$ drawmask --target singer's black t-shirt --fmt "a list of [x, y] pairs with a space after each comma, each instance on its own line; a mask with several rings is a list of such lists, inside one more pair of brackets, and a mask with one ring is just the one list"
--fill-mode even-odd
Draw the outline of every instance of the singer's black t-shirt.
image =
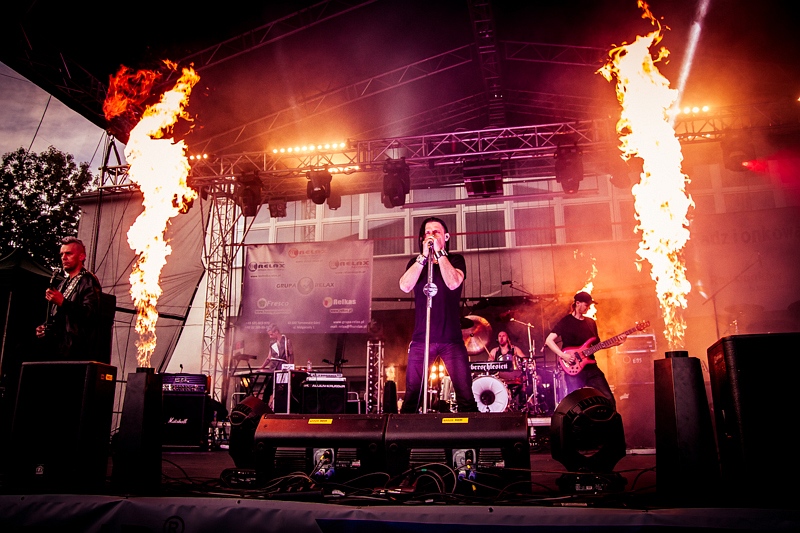
[[[438, 263], [433, 263], [433, 282], [437, 288], [437, 293], [433, 298], [433, 305], [431, 309], [431, 316], [430, 343], [463, 343], [460, 321], [460, 300], [464, 283], [454, 290], [448, 289], [442, 277]], [[414, 288], [415, 304], [415, 325], [412, 340], [418, 342], [425, 342], [427, 310], [427, 298], [423, 290], [428, 281], [428, 264], [426, 264]], [[464, 258], [461, 254], [450, 253], [447, 257], [453, 267], [463, 272], [466, 280], [466, 263]], [[406, 271], [416, 260], [416, 256], [407, 263]]]

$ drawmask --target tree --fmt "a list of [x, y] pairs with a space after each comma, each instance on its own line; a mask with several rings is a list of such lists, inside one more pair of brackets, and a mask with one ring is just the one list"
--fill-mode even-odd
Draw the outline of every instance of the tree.
[[92, 178], [88, 163], [76, 164], [72, 155], [61, 152], [51, 146], [45, 151], [38, 154], [21, 149], [3, 155], [2, 178], [0, 185], [0, 256], [5, 256], [16, 248], [27, 250], [37, 261], [50, 266], [60, 266], [58, 250], [62, 238], [76, 235], [80, 209], [73, 200], [91, 186]]

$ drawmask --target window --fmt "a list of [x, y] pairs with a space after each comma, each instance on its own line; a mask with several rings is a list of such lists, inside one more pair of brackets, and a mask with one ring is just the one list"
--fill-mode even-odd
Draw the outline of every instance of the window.
[[505, 247], [506, 243], [505, 236], [505, 228], [504, 211], [480, 211], [478, 212], [469, 212], [465, 214], [466, 245], [467, 249], [480, 249]]
[[[405, 229], [403, 219], [393, 219], [391, 220], [379, 220], [369, 221], [368, 226], [367, 237], [374, 240], [374, 256], [385, 255], [402, 254], [406, 253], [404, 245], [405, 241], [404, 237]], [[411, 251], [416, 253], [416, 247]]]
[[535, 207], [514, 210], [515, 237], [517, 246], [541, 245], [552, 244], [556, 243], [555, 222], [554, 211], [552, 207]]
[[564, 206], [564, 214], [566, 234], [566, 243], [612, 240], [612, 229], [609, 203], [596, 204], [577, 204]]

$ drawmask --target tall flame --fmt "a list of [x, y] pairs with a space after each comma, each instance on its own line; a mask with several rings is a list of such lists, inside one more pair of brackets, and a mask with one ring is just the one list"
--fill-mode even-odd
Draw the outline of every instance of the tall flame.
[[[185, 111], [192, 88], [200, 78], [192, 68], [184, 68], [174, 88], [162, 94], [158, 102], [146, 108], [141, 119], [131, 131], [125, 151], [131, 181], [137, 184], [143, 196], [143, 211], [128, 231], [128, 244], [138, 257], [130, 275], [130, 292], [137, 310], [136, 330], [139, 335], [137, 343], [137, 359], [139, 367], [149, 367], [151, 358], [156, 346], [155, 328], [158, 317], [156, 305], [162, 292], [159, 282], [161, 272], [166, 262], [166, 258], [172, 250], [163, 237], [169, 220], [189, 208], [197, 193], [189, 188], [186, 181], [190, 167], [187, 160], [185, 143], [166, 137], [179, 118], [189, 119]], [[134, 79], [150, 79], [144, 73]], [[116, 97], [123, 93], [117, 92]]]
[[644, 11], [643, 18], [648, 18], [656, 29], [645, 36], [638, 36], [635, 42], [614, 48], [609, 53], [610, 60], [598, 71], [609, 81], [615, 80], [617, 96], [622, 108], [616, 131], [620, 134], [622, 156], [625, 160], [638, 155], [643, 161], [643, 170], [639, 184], [632, 186], [637, 222], [636, 230], [642, 233], [637, 255], [651, 264], [651, 277], [654, 281], [665, 326], [664, 334], [671, 348], [682, 347], [686, 327], [682, 311], [687, 305], [686, 296], [692, 287], [686, 278], [683, 250], [690, 237], [688, 226], [687, 213], [693, 202], [684, 189], [689, 180], [681, 169], [682, 157], [681, 147], [669, 119], [669, 111], [677, 100], [677, 91], [669, 88], [669, 80], [660, 73], [656, 64], [669, 54], [662, 46], [654, 59], [649, 49], [659, 44], [662, 37], [662, 28], [643, 0], [637, 3]]

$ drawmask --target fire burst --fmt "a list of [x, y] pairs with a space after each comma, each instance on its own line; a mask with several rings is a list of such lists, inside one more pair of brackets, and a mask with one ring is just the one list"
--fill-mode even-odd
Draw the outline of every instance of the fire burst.
[[[139, 335], [137, 343], [137, 359], [139, 367], [149, 367], [156, 344], [157, 301], [162, 292], [159, 282], [161, 272], [172, 249], [163, 237], [170, 218], [187, 211], [197, 194], [187, 186], [186, 180], [190, 168], [185, 154], [186, 147], [183, 141], [176, 142], [167, 136], [179, 118], [189, 119], [185, 112], [191, 90], [200, 78], [192, 68], [183, 68], [181, 76], [173, 88], [162, 95], [159, 102], [146, 108], [141, 119], [131, 131], [125, 151], [131, 181], [137, 184], [143, 196], [143, 211], [128, 231], [128, 243], [138, 257], [130, 275], [130, 292], [137, 310], [136, 330]], [[146, 75], [131, 76], [124, 67], [117, 76], [118, 80], [124, 76], [135, 79], [150, 78]], [[124, 90], [109, 95], [109, 101], [127, 98]], [[126, 106], [108, 104], [107, 108], [119, 110]]]
[[686, 278], [682, 252], [689, 239], [687, 212], [694, 202], [684, 190], [689, 178], [681, 171], [682, 156], [681, 147], [670, 122], [669, 111], [677, 100], [677, 91], [669, 88], [669, 81], [658, 70], [656, 63], [667, 56], [668, 51], [662, 47], [654, 59], [649, 50], [661, 42], [662, 28], [644, 1], [639, 0], [639, 7], [644, 10], [643, 18], [648, 18], [656, 29], [645, 36], [638, 36], [633, 44], [625, 44], [610, 51], [608, 63], [598, 71], [609, 81], [615, 80], [617, 96], [622, 108], [621, 117], [617, 124], [623, 158], [639, 157], [644, 161], [640, 182], [633, 187], [637, 226], [642, 235], [637, 255], [651, 264], [651, 277], [654, 281], [665, 325], [665, 337], [672, 349], [682, 347], [686, 326], [682, 312], [687, 306], [686, 296], [692, 287]]

